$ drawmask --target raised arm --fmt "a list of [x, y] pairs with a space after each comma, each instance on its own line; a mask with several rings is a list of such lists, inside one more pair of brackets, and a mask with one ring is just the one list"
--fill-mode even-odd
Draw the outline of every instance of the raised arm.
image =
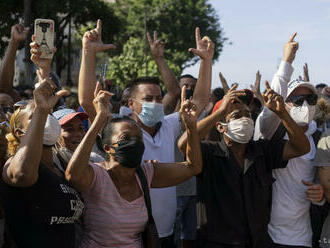
[[[201, 140], [205, 139], [213, 127], [215, 127], [217, 122], [221, 121], [225, 118], [225, 114], [231, 109], [233, 105], [232, 105], [234, 101], [239, 101], [238, 97], [240, 96], [244, 96], [245, 94], [244, 90], [236, 90], [237, 86], [238, 85], [235, 85], [229, 90], [223, 98], [222, 101], [221, 107], [216, 111], [212, 114], [197, 123], [197, 130], [199, 137], [200, 141]], [[178, 146], [182, 153], [186, 150], [187, 140], [187, 132], [184, 132], [184, 133], [180, 138], [178, 142]]]
[[13, 91], [13, 83], [15, 68], [15, 63], [16, 53], [18, 49], [20, 42], [24, 41], [26, 37], [29, 30], [29, 28], [24, 28], [24, 27], [21, 23], [13, 26], [12, 25], [11, 32], [11, 37], [9, 43], [9, 45], [6, 51], [2, 64], [0, 72], [0, 93], [5, 93], [13, 97], [15, 102], [19, 100], [19, 96]]
[[89, 160], [91, 151], [96, 139], [98, 133], [100, 132], [108, 118], [110, 117], [109, 107], [110, 103], [109, 96], [111, 96], [110, 92], [104, 91], [99, 91], [100, 87], [96, 87], [94, 94], [95, 98], [94, 98], [93, 102], [95, 109], [96, 115], [94, 120], [91, 126], [88, 131], [79, 145], [76, 149], [69, 163], [65, 172], [65, 176], [68, 181], [78, 190], [82, 192], [88, 189], [92, 183], [94, 176], [94, 172], [92, 168], [89, 164]]
[[256, 74], [256, 77], [254, 85], [250, 85], [251, 89], [253, 92], [256, 98], [257, 97], [259, 99], [263, 106], [263, 99], [260, 89], [261, 77], [261, 73], [260, 75], [259, 69]]
[[154, 31], [153, 40], [148, 32], [147, 36], [152, 56], [155, 62], [160, 73], [165, 86], [167, 92], [163, 99], [163, 103], [164, 109], [165, 114], [171, 114], [175, 109], [177, 103], [180, 96], [180, 88], [174, 74], [167, 64], [164, 57], [164, 48], [165, 44], [160, 40], [157, 39], [157, 33], [158, 32]]
[[288, 134], [289, 138], [284, 147], [282, 159], [284, 161], [288, 161], [289, 159], [301, 156], [309, 152], [310, 150], [310, 145], [308, 140], [304, 133], [302, 128], [294, 121], [286, 110], [284, 102], [283, 97], [276, 93], [270, 87], [266, 80], [266, 88], [267, 90], [265, 94], [263, 95], [265, 106], [276, 114], [283, 124]]
[[3, 171], [2, 177], [5, 182], [16, 187], [28, 187], [33, 185], [38, 180], [38, 171], [42, 154], [44, 129], [45, 123], [48, 115], [59, 99], [63, 96], [68, 94], [68, 92], [64, 90], [59, 91], [53, 94], [53, 83], [44, 79], [34, 91], [34, 100], [35, 108], [30, 122], [26, 132], [21, 139], [20, 145], [16, 153], [6, 164]]
[[96, 114], [93, 104], [94, 95], [93, 94], [96, 84], [95, 68], [96, 62], [96, 53], [115, 48], [114, 44], [104, 44], [102, 41], [102, 25], [101, 20], [97, 20], [97, 27], [94, 29], [85, 33], [82, 40], [82, 57], [80, 70], [79, 74], [78, 93], [79, 102], [85, 111], [89, 116], [90, 121], [93, 122]]
[[201, 59], [199, 74], [196, 86], [194, 92], [193, 97], [193, 101], [196, 105], [199, 112], [200, 113], [205, 107], [209, 102], [210, 91], [211, 87], [212, 71], [212, 61], [214, 53], [214, 44], [209, 37], [205, 36], [201, 39], [200, 35], [200, 31], [198, 27], [195, 29], [196, 48], [190, 48], [189, 51], [196, 55], [198, 55]]
[[154, 164], [154, 175], [151, 186], [155, 188], [160, 187], [166, 187], [173, 186], [185, 181], [195, 175], [199, 174], [202, 170], [202, 159], [200, 143], [196, 125], [198, 116], [197, 113], [196, 105], [189, 100], [184, 100], [186, 99], [185, 92], [186, 86], [184, 86], [182, 90], [181, 97], [181, 105], [180, 112], [181, 118], [186, 128], [188, 144], [185, 152], [186, 156], [186, 162], [167, 164]]
[[[271, 83], [271, 87], [276, 93], [280, 95], [285, 99], [287, 95], [287, 85], [290, 81], [293, 71], [292, 62], [294, 61], [296, 53], [298, 49], [299, 45], [295, 40], [296, 33], [294, 33], [289, 39], [284, 46], [283, 51], [283, 59], [278, 69], [273, 78]], [[266, 108], [265, 107], [258, 117], [256, 123], [256, 127], [254, 139], [256, 140], [260, 138], [271, 139], [276, 131], [281, 121], [275, 113]]]

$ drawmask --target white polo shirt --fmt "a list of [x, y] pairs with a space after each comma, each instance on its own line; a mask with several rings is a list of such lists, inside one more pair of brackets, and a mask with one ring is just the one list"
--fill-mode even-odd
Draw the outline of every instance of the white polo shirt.
[[[180, 133], [181, 123], [179, 113], [176, 112], [165, 117], [160, 128], [154, 137], [142, 129], [143, 133], [143, 139], [145, 147], [145, 151], [143, 156], [143, 160], [157, 160], [161, 163], [168, 163], [175, 162], [174, 151], [174, 147], [176, 144], [176, 140]], [[173, 187], [150, 189], [150, 193], [153, 215], [160, 238], [169, 236], [173, 233], [173, 229], [176, 213], [176, 188], [174, 185]]]

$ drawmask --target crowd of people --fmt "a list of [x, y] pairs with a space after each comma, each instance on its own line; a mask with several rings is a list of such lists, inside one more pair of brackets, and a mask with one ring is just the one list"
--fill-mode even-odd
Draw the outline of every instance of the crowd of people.
[[310, 80], [306, 63], [303, 76], [292, 80], [293, 62], [299, 47], [295, 32], [284, 45], [282, 60], [271, 82], [265, 82], [266, 91], [260, 92], [261, 73], [257, 71], [255, 84], [249, 89], [239, 89], [239, 84], [230, 85], [220, 72], [221, 88], [211, 89], [212, 62], [215, 45], [208, 36], [201, 37], [199, 27], [195, 30], [196, 47], [188, 50], [201, 59], [198, 78], [188, 74], [177, 77], [168, 66], [164, 57], [164, 43], [157, 38], [157, 33], [147, 35], [151, 54], [159, 70], [161, 81], [156, 77], [139, 77], [118, 95], [97, 80], [95, 72], [97, 53], [116, 48], [113, 44], [104, 44], [102, 40], [102, 23], [99, 19], [95, 28], [86, 32], [82, 40], [81, 58], [76, 105], [69, 92], [61, 87], [60, 79], [51, 71], [52, 59], [40, 58], [40, 48], [33, 35], [30, 45], [31, 60], [36, 66], [36, 84], [33, 90], [13, 87], [15, 55], [20, 43], [26, 39], [29, 30], [18, 23], [12, 27], [10, 41], [1, 65], [0, 78], [0, 162], [2, 174], [0, 182], [0, 202], [1, 206], [0, 235], [1, 247], [84, 248], [132, 247], [191, 248], [273, 248], [330, 247], [330, 120], [330, 88], [325, 84], [314, 85]]

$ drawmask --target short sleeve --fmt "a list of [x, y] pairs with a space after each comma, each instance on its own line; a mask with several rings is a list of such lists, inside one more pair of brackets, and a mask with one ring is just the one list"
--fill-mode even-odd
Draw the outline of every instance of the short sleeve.
[[330, 135], [329, 135], [322, 137], [319, 141], [317, 147], [315, 158], [313, 162], [314, 166], [320, 167], [323, 166], [330, 166]]
[[149, 188], [151, 187], [152, 179], [153, 181], [154, 171], [154, 167], [153, 163], [144, 163], [143, 165], [142, 163], [142, 168], [147, 180]]
[[89, 165], [91, 166], [94, 172], [94, 177], [92, 183], [89, 188], [84, 192], [88, 193], [86, 192], [90, 193], [98, 191], [104, 184], [104, 173], [107, 173], [105, 169], [99, 165], [91, 163]]
[[283, 154], [285, 145], [287, 141], [283, 139], [276, 141], [263, 140], [259, 140], [258, 143], [263, 147], [266, 161], [266, 165], [267, 165], [272, 169], [285, 168], [287, 165], [288, 161], [283, 161]]
[[210, 169], [211, 164], [212, 166], [212, 161], [210, 161], [213, 156], [212, 155], [218, 147], [218, 142], [207, 141], [203, 141], [202, 143], [201, 141], [201, 148], [203, 165], [202, 172], [198, 175], [196, 176], [200, 177], [204, 174], [207, 174]]
[[166, 125], [168, 125], [167, 128], [173, 131], [174, 137], [176, 138], [180, 135], [181, 131], [181, 120], [179, 112], [176, 112], [169, 115], [165, 116]]

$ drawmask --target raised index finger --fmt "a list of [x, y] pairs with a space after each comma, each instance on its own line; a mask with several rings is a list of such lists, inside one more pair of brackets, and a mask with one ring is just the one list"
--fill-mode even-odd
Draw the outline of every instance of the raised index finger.
[[181, 93], [181, 104], [185, 101], [186, 97], [186, 86], [185, 84], [182, 88]]
[[96, 28], [98, 32], [98, 35], [101, 35], [102, 29], [102, 23], [100, 19], [98, 19], [97, 23], [97, 27]]
[[157, 31], [154, 31], [153, 36], [155, 42], [157, 39]]
[[271, 90], [271, 88], [268, 81], [265, 81], [265, 85], [267, 90]]
[[297, 34], [297, 32], [295, 32], [295, 33], [290, 36], [292, 37], [290, 37], [288, 42], [293, 42]]
[[199, 27], [196, 27], [195, 32], [196, 46], [197, 48], [198, 46], [198, 41], [201, 40], [200, 35], [200, 31]]

